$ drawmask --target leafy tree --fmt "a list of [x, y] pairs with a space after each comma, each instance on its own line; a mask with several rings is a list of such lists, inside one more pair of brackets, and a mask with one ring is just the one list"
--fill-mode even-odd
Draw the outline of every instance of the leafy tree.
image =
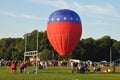
[[113, 60], [119, 59], [120, 57], [120, 40], [119, 42], [115, 42], [113, 45], [112, 52], [112, 56]]
[[48, 49], [44, 49], [41, 53], [40, 51], [40, 59], [43, 60], [52, 60], [52, 55]]
[[[110, 36], [103, 36], [103, 37], [96, 40], [92, 38], [89, 38], [80, 40], [78, 44], [71, 54], [71, 55], [63, 57], [64, 56], [59, 56], [55, 50], [54, 50], [47, 37], [46, 31], [40, 31], [42, 32], [38, 32], [38, 52], [41, 53], [41, 56], [40, 56], [42, 60], [50, 60], [55, 59], [60, 60], [72, 58], [76, 59], [85, 60], [90, 60], [88, 59], [95, 61], [105, 60], [109, 61], [110, 53], [110, 47], [112, 50], [112, 56], [113, 60], [120, 58], [120, 41], [117, 41], [113, 39], [112, 40]], [[27, 40], [27, 46], [26, 44], [27, 51], [32, 51], [37, 50], [37, 30], [35, 30], [28, 34], [27, 34], [25, 38], [6, 38], [0, 39], [0, 59], [13, 60], [23, 60], [24, 56], [25, 48], [25, 40]]]

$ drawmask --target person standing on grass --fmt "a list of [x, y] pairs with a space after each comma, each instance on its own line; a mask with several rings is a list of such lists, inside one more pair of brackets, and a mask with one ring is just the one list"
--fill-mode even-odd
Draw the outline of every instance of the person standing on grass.
[[13, 64], [13, 60], [10, 65], [11, 71], [12, 74], [13, 72], [13, 70], [15, 65]]
[[112, 65], [112, 72], [115, 73], [115, 62], [113, 62]]
[[26, 70], [27, 64], [25, 61], [23, 65], [24, 69], [23, 67], [24, 70], [25, 75], [26, 74]]
[[11, 61], [9, 59], [6, 64], [7, 65], [7, 69], [10, 69], [11, 63]]
[[74, 73], [75, 69], [75, 62], [72, 61], [71, 64], [72, 69], [72, 73]]
[[17, 65], [16, 65], [15, 61], [12, 61], [10, 68], [11, 66], [11, 72], [15, 74], [16, 74]]
[[20, 64], [20, 73], [23, 73], [24, 68], [24, 64], [23, 60]]
[[2, 63], [0, 59], [0, 67], [2, 67]]
[[14, 74], [16, 74], [17, 66], [17, 62], [15, 60], [14, 65], [15, 65], [14, 70]]

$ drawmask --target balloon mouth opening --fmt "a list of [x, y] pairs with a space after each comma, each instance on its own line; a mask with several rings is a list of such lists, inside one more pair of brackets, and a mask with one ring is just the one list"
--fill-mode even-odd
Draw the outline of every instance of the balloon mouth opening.
[[72, 53], [57, 53], [61, 56], [68, 56]]

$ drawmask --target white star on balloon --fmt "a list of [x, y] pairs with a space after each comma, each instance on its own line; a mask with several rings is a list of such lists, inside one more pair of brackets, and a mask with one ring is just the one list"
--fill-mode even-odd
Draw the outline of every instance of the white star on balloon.
[[54, 19], [55, 18], [51, 18], [52, 22]]
[[57, 21], [61, 20], [59, 19], [61, 18], [57, 18]]
[[65, 17], [62, 19], [66, 20], [68, 18]]
[[72, 16], [70, 19], [71, 20], [73, 20]]

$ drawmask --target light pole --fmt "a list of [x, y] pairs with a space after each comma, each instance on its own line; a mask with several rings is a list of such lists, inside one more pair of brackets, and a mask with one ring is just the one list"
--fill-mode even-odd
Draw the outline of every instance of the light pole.
[[[34, 56], [35, 57], [36, 55], [36, 60], [35, 58], [36, 62], [35, 60], [36, 66], [36, 74], [39, 72], [37, 71], [38, 65], [37, 61], [38, 51], [38, 30], [35, 31], [37, 31], [36, 42], [36, 50], [34, 51], [27, 51], [27, 37], [30, 36], [30, 33], [26, 33], [24, 36], [25, 42], [25, 46], [24, 59], [24, 63], [25, 61], [25, 57], [28, 56]], [[32, 53], [32, 54], [31, 55], [31, 53]]]
[[25, 42], [25, 47], [24, 58], [24, 63], [25, 61], [25, 56], [27, 43], [27, 32], [24, 36]]
[[30, 36], [30, 33], [27, 33], [23, 36], [25, 40], [25, 47], [24, 58], [24, 63], [25, 61], [25, 54], [27, 51], [27, 37]]
[[38, 29], [37, 32], [37, 41], [36, 52], [36, 75], [38, 72], [38, 65], [37, 61], [38, 51]]
[[110, 66], [112, 66], [112, 50], [110, 46]]

